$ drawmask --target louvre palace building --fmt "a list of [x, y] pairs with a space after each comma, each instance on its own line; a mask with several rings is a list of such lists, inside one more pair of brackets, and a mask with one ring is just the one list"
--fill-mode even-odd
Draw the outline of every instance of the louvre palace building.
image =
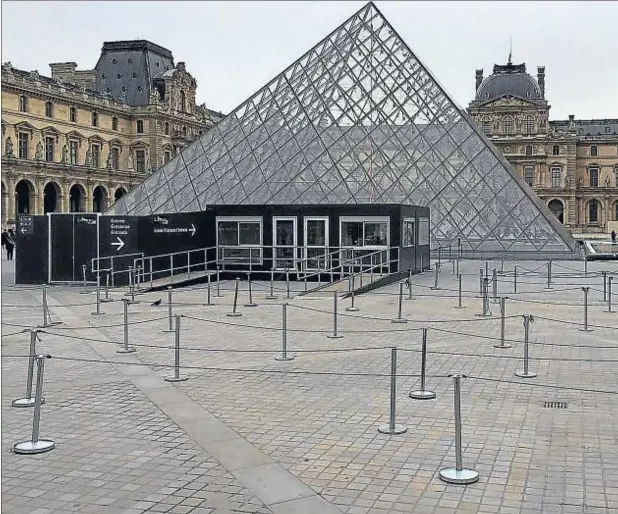
[[476, 71], [476, 94], [467, 111], [525, 181], [565, 226], [573, 233], [618, 232], [618, 119], [579, 120], [572, 114], [567, 120], [549, 121], [550, 106], [546, 98], [545, 67], [539, 66], [536, 79], [527, 72], [525, 64], [513, 64], [510, 58], [506, 65], [494, 65], [492, 74], [484, 78], [482, 69]]

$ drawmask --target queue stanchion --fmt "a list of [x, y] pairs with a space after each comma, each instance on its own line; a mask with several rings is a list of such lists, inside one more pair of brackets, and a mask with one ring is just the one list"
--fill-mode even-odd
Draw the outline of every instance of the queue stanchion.
[[[36, 399], [32, 394], [33, 380], [35, 362], [37, 354], [36, 353], [36, 344], [38, 337], [38, 331], [35, 329], [30, 329], [30, 343], [26, 387], [26, 393], [24, 398], [17, 399], [12, 401], [12, 406], [20, 408], [25, 407], [30, 407], [35, 405]], [[41, 397], [41, 403], [45, 403], [45, 399]]]
[[188, 376], [180, 376], [180, 341], [181, 319], [181, 315], [175, 315], [175, 337], [174, 360], [174, 373], [171, 377], [166, 377], [164, 380], [168, 382], [179, 382], [188, 380]]
[[136, 348], [129, 345], [128, 317], [128, 307], [129, 303], [130, 303], [128, 299], [122, 299], [123, 305], [123, 343], [122, 347], [118, 348], [116, 352], [119, 353], [132, 353], [136, 352]]
[[244, 304], [244, 307], [258, 307], [256, 306], [258, 305], [253, 302], [252, 293], [252, 285], [251, 274], [249, 271], [247, 274], [248, 294], [248, 303]]
[[584, 294], [584, 324], [583, 328], [579, 328], [580, 331], [593, 331], [593, 329], [590, 329], [588, 325], [588, 296], [590, 287], [583, 287], [581, 288]]
[[234, 295], [233, 302], [233, 307], [232, 312], [225, 314], [229, 317], [238, 317], [242, 316], [242, 313], [238, 312], [237, 309], [238, 294], [240, 278], [236, 278], [235, 281]]
[[282, 351], [281, 356], [274, 357], [276, 361], [289, 361], [295, 358], [287, 353], [287, 303], [284, 302], [282, 305]]
[[390, 385], [390, 396], [389, 423], [378, 427], [378, 432], [390, 435], [398, 435], [406, 432], [408, 428], [403, 425], [396, 423], [396, 394], [397, 372], [397, 348], [393, 347], [391, 350], [391, 372], [390, 376], [391, 380]]
[[529, 371], [529, 335], [530, 323], [534, 321], [534, 318], [530, 315], [524, 315], [524, 326], [525, 334], [524, 343], [523, 366], [523, 371], [514, 372], [516, 376], [522, 378], [534, 378], [538, 375], [536, 373]]
[[511, 344], [507, 344], [505, 341], [505, 323], [506, 319], [505, 315], [506, 301], [506, 297], [502, 297], [500, 300], [500, 343], [493, 346], [496, 348], [504, 349], [511, 348]]
[[[274, 295], [274, 268], [272, 268], [270, 274], [270, 291], [269, 295], [265, 297], [265, 299], [270, 300], [278, 299], [276, 298], [278, 297]], [[305, 289], [306, 287], [306, 281], [305, 283]]]
[[410, 391], [409, 396], [410, 398], [423, 400], [436, 398], [436, 393], [432, 391], [426, 389], [425, 385], [426, 379], [426, 368], [427, 346], [427, 336], [428, 328], [422, 328], [422, 341], [421, 364], [421, 374], [420, 381], [421, 381], [419, 390]]
[[402, 281], [399, 284], [398, 307], [398, 311], [397, 318], [392, 319], [391, 322], [394, 323], [406, 323], [409, 321], [408, 320], [402, 317], [403, 299], [403, 289], [404, 285]]
[[338, 296], [337, 291], [333, 291], [333, 333], [326, 337], [333, 339], [342, 338], [343, 336], [338, 333]]
[[174, 332], [173, 321], [173, 292], [172, 294], [173, 289], [171, 285], [167, 286], [168, 298], [167, 304], [168, 306], [168, 328], [162, 331], [165, 332]]

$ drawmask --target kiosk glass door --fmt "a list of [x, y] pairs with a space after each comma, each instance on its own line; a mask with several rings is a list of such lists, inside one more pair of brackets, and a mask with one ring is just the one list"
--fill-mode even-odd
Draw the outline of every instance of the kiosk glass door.
[[297, 224], [296, 217], [275, 217], [273, 220], [273, 236], [274, 258], [273, 267], [278, 270], [293, 269], [297, 269]]
[[328, 217], [306, 217], [304, 221], [305, 223], [304, 238], [305, 256], [304, 269], [309, 270], [325, 270], [330, 268], [328, 256], [329, 226], [329, 222]]

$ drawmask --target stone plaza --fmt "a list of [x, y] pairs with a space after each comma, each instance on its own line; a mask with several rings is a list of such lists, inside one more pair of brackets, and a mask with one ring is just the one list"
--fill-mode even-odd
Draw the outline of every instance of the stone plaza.
[[[208, 306], [206, 285], [173, 289], [172, 315], [180, 315], [180, 375], [187, 381], [165, 382], [173, 373], [175, 332], [169, 332], [167, 292], [139, 294], [129, 306], [128, 341], [135, 353], [117, 353], [123, 343], [123, 300], [127, 287], [111, 290], [97, 317], [95, 289], [76, 286], [48, 286], [48, 301], [52, 324], [38, 329], [37, 353], [51, 355], [45, 366], [40, 438], [54, 440], [56, 448], [40, 455], [17, 455], [11, 449], [15, 443], [31, 439], [33, 408], [11, 408], [12, 400], [24, 397], [31, 330], [43, 324], [41, 286], [12, 286], [10, 263], [3, 262], [2, 313], [2, 511], [8, 514], [113, 513], [350, 513], [618, 513], [618, 377], [618, 316], [605, 301], [603, 271], [616, 272], [615, 263], [580, 261], [554, 261], [549, 285], [546, 262], [489, 261], [487, 270], [497, 269], [496, 297], [506, 297], [504, 347], [500, 339], [500, 304], [494, 300], [491, 280], [487, 317], [479, 291], [479, 270], [486, 261], [461, 260], [462, 309], [458, 309], [458, 283], [453, 261], [442, 262], [437, 289], [433, 272], [413, 276], [411, 292], [405, 287], [401, 314], [407, 323], [391, 323], [398, 316], [399, 284], [392, 284], [354, 298], [359, 311], [347, 311], [351, 300], [338, 292], [338, 336], [333, 336], [333, 291], [298, 295], [304, 285], [292, 282], [289, 299], [284, 281], [274, 283], [275, 300], [268, 300], [269, 282], [253, 282], [253, 307], [248, 307], [247, 284], [242, 282], [237, 311], [243, 315], [232, 318], [233, 283], [212, 284], [212, 306]], [[455, 437], [452, 377], [462, 372], [463, 465], [479, 472], [480, 481], [466, 486], [443, 483], [438, 471], [455, 465]], [[388, 422], [392, 346], [398, 348], [396, 422], [408, 428], [401, 436], [378, 433], [378, 427]], [[407, 393], [419, 387], [422, 328], [427, 328], [427, 388], [437, 393], [434, 400], [412, 400]], [[531, 315], [529, 368], [536, 378], [521, 378], [525, 315]], [[287, 352], [294, 360], [282, 360], [282, 303], [287, 303]], [[584, 332], [584, 287], [588, 287], [588, 327]]]

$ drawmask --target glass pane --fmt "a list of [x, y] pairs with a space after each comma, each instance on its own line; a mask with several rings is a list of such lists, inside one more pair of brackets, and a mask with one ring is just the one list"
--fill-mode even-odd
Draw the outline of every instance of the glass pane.
[[307, 234], [306, 236], [307, 246], [326, 246], [326, 225], [325, 220], [307, 220]]
[[403, 229], [403, 246], [406, 247], [414, 246], [414, 220], [404, 220]]
[[276, 245], [294, 246], [294, 222], [291, 220], [276, 220], [276, 233], [275, 237], [276, 241]]
[[218, 224], [218, 246], [233, 245], [238, 245], [238, 223], [234, 221], [219, 221]]
[[307, 248], [306, 251], [306, 256], [307, 260], [306, 264], [306, 268], [311, 269], [327, 269], [327, 262], [326, 249], [322, 248]]
[[276, 260], [276, 267], [280, 269], [284, 269], [289, 268], [291, 269], [295, 267], [294, 258], [294, 254], [295, 250], [292, 248], [277, 248], [275, 252]]
[[259, 245], [261, 240], [260, 235], [260, 224], [257, 222], [239, 222], [239, 245]]
[[341, 242], [342, 246], [362, 246], [363, 230], [363, 222], [342, 222], [341, 226], [342, 234]]
[[429, 218], [419, 218], [419, 245], [421, 246], [429, 244]]
[[365, 227], [364, 246], [387, 246], [388, 223], [386, 222], [366, 222]]

